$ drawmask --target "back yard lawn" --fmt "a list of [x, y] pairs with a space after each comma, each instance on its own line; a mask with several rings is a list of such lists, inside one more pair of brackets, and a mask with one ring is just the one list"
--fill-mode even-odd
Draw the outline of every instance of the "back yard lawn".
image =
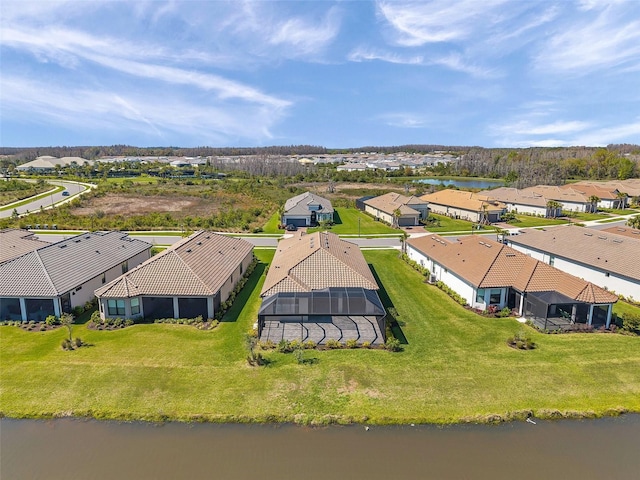
[[[429, 221], [424, 228], [430, 232], [438, 233], [445, 232], [454, 232], [467, 231], [471, 232], [477, 224], [465, 220], [455, 219], [442, 215], [429, 213]], [[489, 227], [483, 227], [484, 230]]]
[[557, 225], [566, 224], [571, 223], [566, 219], [562, 218], [558, 219], [538, 217], [533, 216], [516, 214], [516, 221], [507, 222], [514, 227], [521, 228], [535, 227]]
[[[111, 332], [90, 330], [78, 324], [72, 333], [92, 345], [72, 352], [61, 351], [60, 344], [67, 331], [29, 332], [13, 327], [0, 327], [1, 376], [0, 403], [4, 415], [11, 417], [69, 415], [127, 419], [202, 421], [256, 421], [414, 423], [430, 422], [487, 421], [493, 414], [523, 418], [529, 412], [542, 417], [581, 411], [593, 416], [625, 410], [640, 412], [640, 338], [613, 334], [543, 335], [510, 319], [482, 318], [452, 302], [442, 291], [423, 282], [423, 277], [398, 259], [398, 251], [365, 251], [365, 256], [384, 288], [383, 295], [396, 310], [407, 343], [401, 353], [378, 350], [351, 349], [303, 352], [307, 361], [299, 365], [294, 355], [263, 351], [270, 364], [264, 367], [248, 367], [243, 336], [255, 322], [266, 264], [271, 260], [274, 250], [257, 250], [262, 262], [222, 323], [210, 332], [183, 325], [142, 324]], [[524, 329], [540, 347], [531, 351], [518, 351], [507, 347], [506, 339]]]

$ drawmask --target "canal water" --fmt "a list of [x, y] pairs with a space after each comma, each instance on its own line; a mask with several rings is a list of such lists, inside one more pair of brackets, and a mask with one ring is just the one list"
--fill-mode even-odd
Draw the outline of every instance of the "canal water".
[[446, 180], [434, 178], [425, 179], [415, 180], [417, 182], [429, 185], [435, 185], [454, 186], [462, 188], [475, 189], [486, 189], [503, 186], [504, 182], [500, 180], [473, 180], [451, 179]]
[[0, 419], [0, 476], [3, 480], [18, 479], [266, 479], [404, 479], [634, 479], [640, 479], [640, 415], [627, 415], [622, 417], [580, 421], [544, 421], [512, 423], [495, 426], [427, 426], [369, 427], [360, 426], [313, 428], [284, 425], [147, 424], [68, 419], [45, 421]]

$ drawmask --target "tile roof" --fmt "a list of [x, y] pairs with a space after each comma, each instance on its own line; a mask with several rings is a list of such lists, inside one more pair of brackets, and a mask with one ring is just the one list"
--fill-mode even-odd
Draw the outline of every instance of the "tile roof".
[[27, 230], [9, 229], [0, 230], [0, 263], [10, 259], [18, 257], [24, 254], [35, 250], [44, 246], [49, 245], [49, 243], [37, 239], [32, 233]]
[[568, 184], [560, 187], [561, 189], [568, 190], [572, 190], [577, 192], [587, 197], [587, 199], [592, 196], [596, 196], [603, 200], [614, 200], [618, 198], [616, 194], [616, 189], [608, 189], [598, 185], [594, 184]]
[[421, 205], [426, 206], [426, 202], [415, 196], [405, 196], [394, 192], [390, 192], [379, 196], [368, 199], [363, 203], [392, 216], [396, 209], [400, 210], [401, 214], [406, 215], [418, 215], [421, 213], [410, 206], [413, 205]]
[[629, 179], [625, 180], [615, 180], [599, 182], [593, 181], [583, 181], [572, 184], [574, 185], [595, 185], [603, 189], [616, 190], [627, 194], [630, 196], [640, 196], [640, 179]]
[[377, 290], [378, 286], [374, 277], [358, 246], [350, 242], [340, 239], [337, 235], [327, 232], [317, 232], [306, 235], [301, 232], [295, 236], [280, 241], [263, 286], [261, 296], [267, 296], [280, 292], [298, 292], [309, 291], [332, 287], [360, 287], [368, 289]]
[[478, 192], [481, 194], [504, 203], [508, 203], [541, 207], [546, 208], [547, 199], [542, 195], [532, 192], [528, 192], [514, 188], [506, 187], [500, 187], [495, 189]]
[[564, 202], [580, 203], [585, 204], [589, 204], [590, 202], [588, 198], [589, 196], [575, 190], [563, 188], [557, 186], [537, 185], [520, 190], [527, 194], [537, 194], [541, 195], [549, 200]]
[[253, 245], [245, 240], [205, 231], [199, 231], [148, 260], [95, 291], [97, 297], [124, 298], [145, 295], [211, 296], [216, 294], [242, 262], [253, 250]]
[[429, 194], [425, 194], [419, 198], [430, 203], [452, 207], [475, 212], [482, 212], [485, 205], [488, 211], [502, 211], [507, 207], [502, 203], [493, 199], [489, 196], [461, 190], [445, 189]]
[[0, 264], [0, 296], [58, 296], [75, 288], [142, 252], [152, 248], [150, 243], [128, 237], [125, 233], [115, 231], [113, 232], [97, 232], [81, 234], [40, 248]]
[[604, 233], [600, 231], [574, 226], [558, 226], [542, 230], [532, 229], [524, 229], [520, 231], [520, 235], [509, 237], [509, 241], [517, 245], [521, 245], [562, 257], [609, 272], [618, 274], [636, 280], [640, 280], [640, 239], [608, 232]]
[[437, 235], [410, 238], [406, 243], [478, 288], [512, 287], [524, 292], [534, 292], [555, 291], [575, 300], [590, 303], [611, 303], [617, 300], [616, 295], [592, 284], [537, 260], [507, 246], [484, 237], [465, 237], [454, 243], [447, 241]]
[[309, 204], [317, 204], [321, 205], [321, 209], [316, 211], [322, 213], [333, 213], [334, 210], [330, 201], [322, 197], [316, 195], [310, 192], [306, 192], [289, 199], [285, 202], [284, 213], [287, 215], [309, 215], [311, 212], [308, 207]]
[[640, 230], [629, 227], [612, 227], [600, 230], [598, 230], [602, 233], [609, 233], [628, 237], [640, 240]]

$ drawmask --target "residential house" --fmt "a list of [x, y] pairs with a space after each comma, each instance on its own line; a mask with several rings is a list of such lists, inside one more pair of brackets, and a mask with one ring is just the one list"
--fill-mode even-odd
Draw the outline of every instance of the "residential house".
[[306, 191], [305, 193], [298, 195], [287, 200], [284, 207], [284, 211], [281, 220], [283, 225], [293, 225], [297, 227], [314, 226], [323, 221], [329, 222], [333, 222], [334, 209], [330, 201], [315, 194]]
[[280, 241], [260, 294], [263, 299], [258, 316], [258, 330], [261, 341], [297, 340], [302, 341], [312, 340], [317, 344], [324, 344], [330, 340], [340, 341], [355, 340], [359, 343], [369, 342], [373, 345], [384, 343], [385, 328], [384, 319], [386, 313], [377, 293], [379, 287], [358, 246], [341, 239], [333, 233], [321, 232], [306, 234], [300, 232], [294, 236]]
[[609, 188], [593, 183], [583, 183], [577, 184], [573, 183], [559, 187], [566, 190], [572, 190], [580, 193], [589, 199], [597, 196], [598, 200], [596, 206], [600, 208], [614, 209], [619, 208], [625, 208], [627, 199], [626, 195], [621, 193], [617, 188]]
[[364, 211], [377, 219], [389, 224], [401, 227], [406, 226], [414, 226], [419, 225], [420, 220], [425, 220], [428, 216], [429, 208], [426, 202], [415, 196], [407, 196], [392, 192], [386, 194], [364, 200]]
[[640, 239], [609, 232], [605, 232], [574, 226], [558, 226], [542, 230], [532, 229], [522, 229], [519, 235], [508, 237], [508, 245], [517, 250], [608, 290], [624, 295], [640, 299]]
[[527, 195], [539, 195], [548, 200], [552, 200], [561, 204], [563, 211], [576, 212], [592, 212], [596, 210], [598, 206], [591, 202], [589, 196], [575, 190], [555, 186], [543, 185], [531, 186], [520, 191]]
[[358, 162], [348, 162], [343, 165], [336, 166], [336, 170], [340, 172], [343, 171], [351, 172], [356, 171], [365, 171], [369, 168], [368, 167], [366, 163]]
[[533, 192], [525, 192], [516, 188], [504, 187], [500, 187], [495, 189], [478, 192], [483, 195], [503, 203], [507, 211], [515, 213], [555, 218], [562, 215], [562, 209], [560, 205], [553, 206], [549, 206], [549, 201], [541, 195]]
[[49, 245], [49, 243], [37, 239], [34, 234], [27, 230], [11, 229], [0, 230], [0, 263], [23, 255], [23, 254], [31, 252], [45, 246]]
[[610, 234], [608, 233], [629, 237], [635, 239], [640, 240], [640, 230], [629, 227], [614, 226], [604, 229], [598, 230], [602, 234]]
[[444, 215], [454, 218], [458, 218], [470, 221], [476, 223], [489, 223], [498, 222], [506, 210], [506, 205], [488, 196], [466, 191], [450, 189], [445, 189], [433, 193], [424, 195], [419, 198], [427, 202], [432, 213]]
[[94, 299], [94, 290], [110, 281], [149, 258], [152, 245], [146, 242], [130, 238], [127, 234], [120, 232], [94, 232], [81, 234], [55, 243], [46, 245], [0, 264], [0, 319], [43, 321], [49, 315], [59, 316], [64, 312], [71, 312], [75, 307], [82, 306]]
[[82, 166], [85, 165], [93, 165], [94, 161], [85, 159], [80, 157], [63, 157], [59, 158], [51, 156], [40, 156], [34, 160], [20, 165], [16, 166], [16, 171], [37, 171], [44, 172], [57, 170], [60, 167], [64, 167], [72, 165]]
[[517, 311], [519, 315], [529, 319], [545, 330], [565, 328], [577, 323], [592, 325], [604, 325], [608, 328], [611, 322], [612, 306], [617, 300], [617, 296], [589, 282], [573, 276], [514, 249], [485, 237], [464, 237], [458, 242], [450, 242], [436, 235], [407, 239], [407, 253], [410, 258], [429, 269], [431, 282], [441, 281], [461, 296], [473, 307], [482, 310], [492, 307], [499, 309], [506, 307]]
[[149, 320], [161, 318], [194, 318], [198, 316], [205, 318], [214, 318], [215, 313], [221, 308], [221, 304], [226, 301], [253, 261], [253, 245], [245, 240], [205, 231], [198, 231], [96, 290], [101, 317], [142, 318]]

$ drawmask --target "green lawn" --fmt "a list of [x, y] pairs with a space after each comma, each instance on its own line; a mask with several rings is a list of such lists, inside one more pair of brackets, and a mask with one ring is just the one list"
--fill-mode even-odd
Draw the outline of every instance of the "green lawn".
[[[454, 232], [467, 231], [471, 232], [472, 228], [475, 224], [469, 221], [457, 219], [453, 219], [447, 216], [429, 213], [429, 218], [437, 220], [437, 224], [428, 224], [424, 227], [430, 232], [438, 233], [445, 232]], [[487, 227], [483, 227], [484, 230]]]
[[610, 218], [610, 215], [601, 213], [596, 213], [576, 212], [572, 212], [569, 216], [570, 218], [577, 219], [583, 221], [588, 221], [605, 219]]
[[[382, 234], [401, 234], [402, 232], [397, 229], [394, 229], [384, 222], [378, 221], [357, 209], [353, 208], [336, 208], [334, 215], [335, 223], [328, 230], [339, 235], [348, 234], [359, 234], [363, 235]], [[308, 230], [311, 232], [318, 230], [318, 228], [313, 228]]]
[[509, 222], [513, 227], [520, 228], [536, 227], [545, 226], [565, 224], [570, 223], [567, 219], [558, 219], [538, 217], [533, 216], [516, 214], [516, 219], [519, 221]]
[[[423, 282], [423, 277], [398, 259], [396, 250], [364, 252], [384, 288], [381, 297], [393, 303], [408, 343], [400, 353], [372, 350], [305, 351], [305, 356], [316, 361], [298, 365], [292, 354], [267, 353], [269, 366], [252, 368], [247, 365], [242, 336], [255, 322], [265, 264], [260, 265], [220, 326], [211, 332], [180, 325], [138, 325], [114, 332], [89, 331], [84, 325], [75, 326], [74, 333], [93, 346], [66, 353], [59, 348], [66, 331], [26, 332], [14, 327], [0, 327], [0, 413], [10, 417], [72, 415], [102, 418], [201, 421], [257, 421], [414, 423], [488, 420], [494, 414], [507, 418], [523, 418], [529, 410], [542, 417], [583, 412], [593, 415], [640, 410], [640, 338], [613, 334], [543, 335], [517, 323], [514, 319], [490, 319], [479, 317], [452, 302], [443, 292]], [[540, 346], [534, 351], [517, 351], [506, 346], [506, 339], [524, 328]], [[266, 263], [272, 258], [273, 250], [256, 250], [256, 254]]]
[[[329, 231], [340, 235], [349, 234], [356, 235], [359, 233], [364, 236], [378, 234], [402, 234], [399, 230], [392, 228], [383, 222], [375, 221], [373, 218], [354, 208], [336, 208], [334, 216], [335, 224], [330, 227]], [[275, 213], [263, 228], [263, 232], [268, 233], [285, 233], [284, 229], [278, 229], [279, 217], [278, 213]], [[313, 232], [319, 230], [319, 228], [310, 228], [307, 232]]]

